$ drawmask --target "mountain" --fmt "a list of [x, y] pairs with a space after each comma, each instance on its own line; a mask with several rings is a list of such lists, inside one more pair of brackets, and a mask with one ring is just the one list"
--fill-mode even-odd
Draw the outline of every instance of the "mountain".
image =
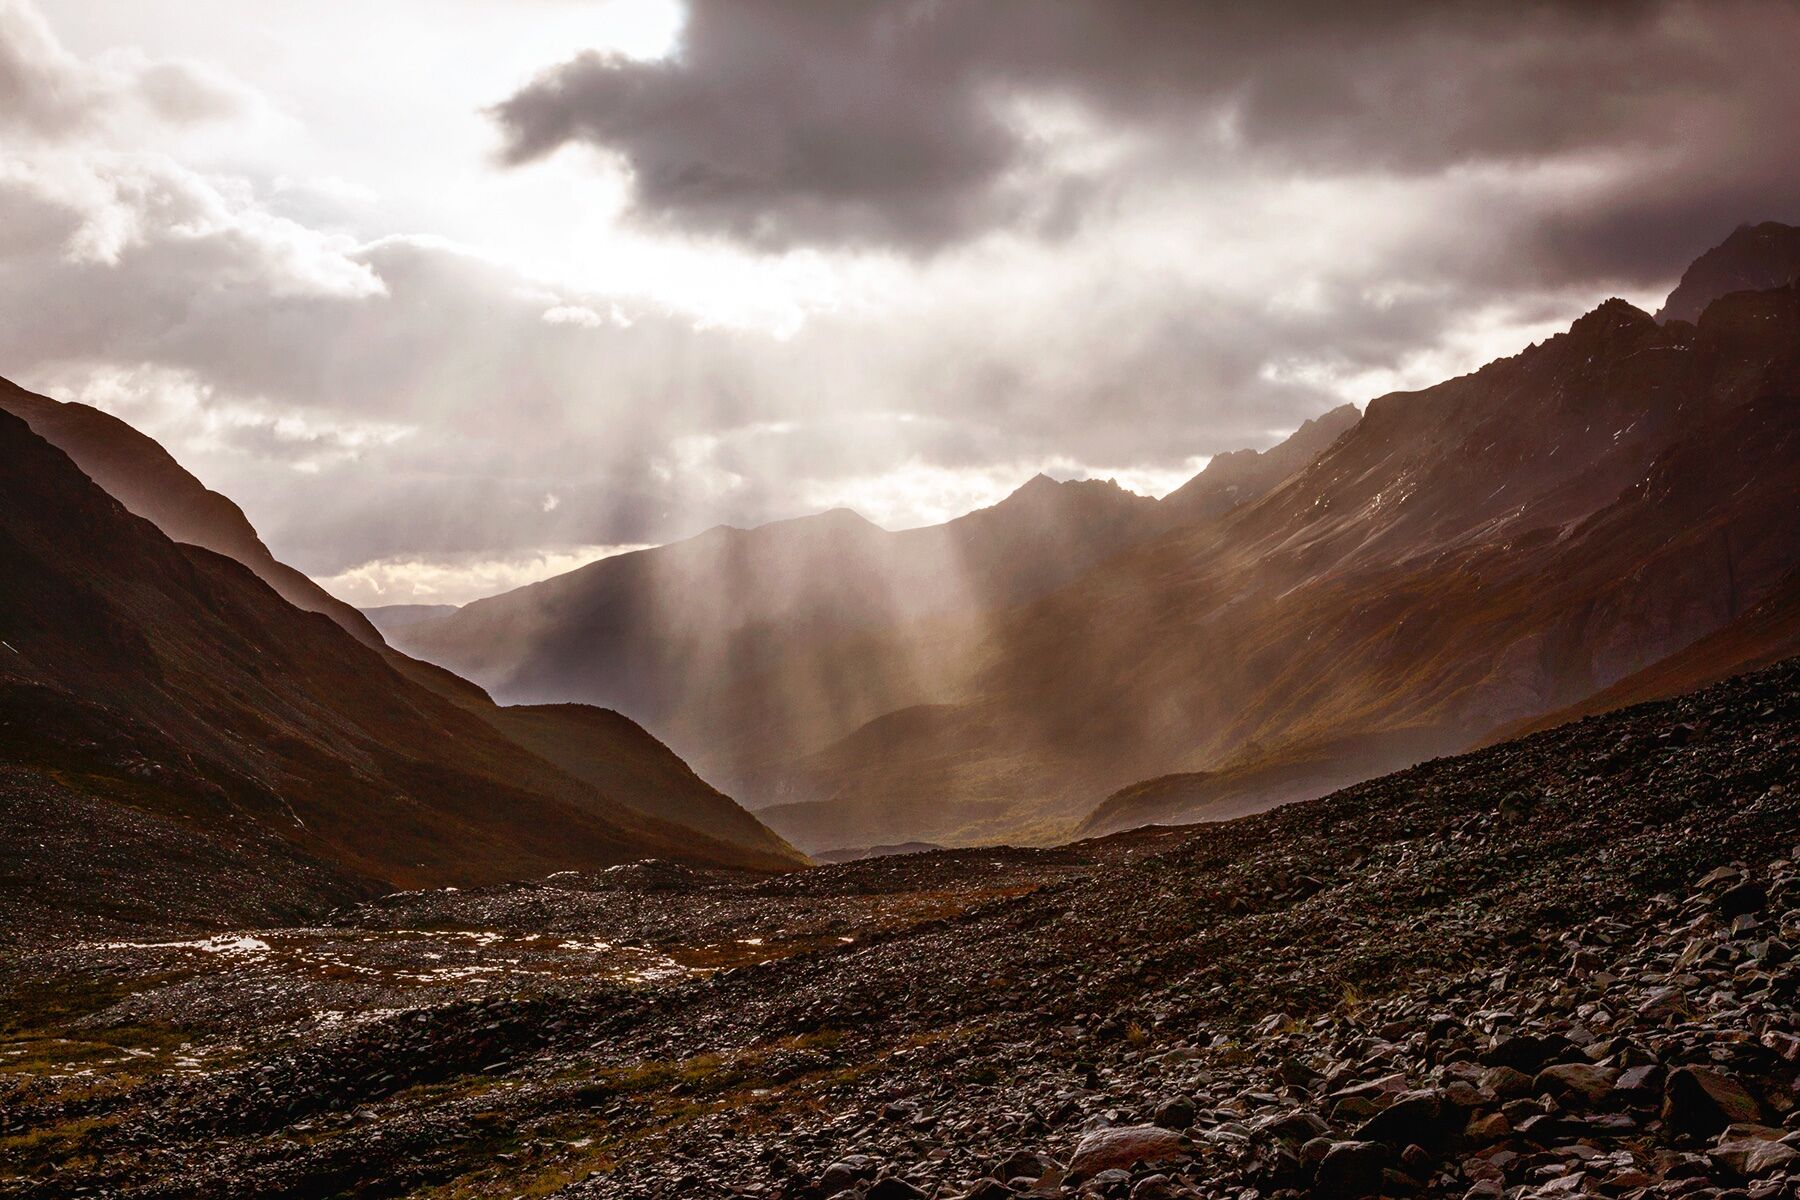
[[[62, 891], [63, 910], [180, 919], [294, 911], [378, 889], [505, 880], [656, 856], [775, 870], [794, 864], [794, 855], [752, 850], [644, 816], [502, 735], [490, 722], [395, 670], [388, 659], [323, 616], [296, 609], [234, 559], [172, 540], [129, 512], [16, 417], [0, 413], [0, 450], [8, 485], [0, 516], [0, 791], [25, 858], [13, 863], [44, 897]], [[641, 775], [667, 769], [668, 751], [640, 731], [609, 746]], [[85, 869], [85, 856], [146, 845], [138, 870], [115, 877]], [[31, 835], [82, 811], [80, 841]], [[165, 884], [172, 863], [192, 866], [178, 897]], [[61, 845], [77, 856], [65, 861], [48, 848]]]
[[384, 637], [396, 630], [428, 620], [444, 617], [456, 612], [459, 606], [438, 604], [395, 604], [366, 607], [359, 610], [362, 614]]
[[391, 630], [406, 650], [477, 680], [506, 700], [580, 700], [620, 708], [654, 727], [705, 773], [754, 806], [811, 797], [798, 764], [873, 719], [913, 706], [954, 699], [995, 615], [1049, 592], [1129, 548], [1195, 518], [1261, 496], [1357, 420], [1354, 405], [1313, 420], [1275, 449], [1220, 456], [1176, 496], [1158, 503], [1103, 480], [1058, 482], [1039, 474], [1001, 502], [941, 525], [895, 533], [880, 529], [846, 509], [746, 530], [722, 527], [683, 542], [601, 561], [567, 575], [470, 605], [450, 617]]
[[1800, 572], [1792, 573], [1759, 603], [1719, 630], [1661, 660], [1565, 708], [1500, 728], [1485, 739], [1489, 745], [1637, 704], [1679, 696], [1741, 674], [1751, 672], [1800, 656]]
[[754, 760], [776, 748], [822, 745], [911, 696], [934, 691], [935, 658], [881, 642], [885, 630], [924, 625], [964, 644], [958, 620], [1039, 595], [1151, 532], [1157, 502], [1102, 481], [1056, 482], [1040, 475], [998, 504], [937, 527], [890, 533], [845, 509], [745, 530], [721, 526], [682, 542], [602, 560], [562, 576], [464, 606], [450, 617], [396, 629], [393, 636], [406, 650], [478, 681], [506, 701], [584, 701], [619, 709], [655, 728], [706, 773], [736, 792]]
[[[802, 860], [793, 849], [705, 781], [641, 727], [615, 713], [565, 711], [554, 717], [499, 708], [483, 690], [447, 671], [391, 650], [366, 616], [330, 596], [305, 576], [275, 559], [234, 502], [204, 487], [155, 441], [124, 422], [79, 403], [53, 401], [0, 381], [0, 406], [24, 418], [132, 512], [151, 521], [173, 540], [206, 547], [243, 563], [297, 608], [324, 614], [383, 656], [391, 670], [469, 711], [510, 739], [529, 741], [530, 752], [601, 791], [607, 802], [737, 843], [753, 857], [797, 864]], [[410, 606], [453, 613], [454, 606]]]
[[1698, 323], [1660, 325], [1623, 301], [1608, 301], [1544, 344], [1423, 392], [1378, 397], [1325, 454], [1258, 501], [1147, 543], [998, 620], [989, 631], [957, 702], [885, 716], [802, 764], [802, 791], [821, 798], [761, 811], [770, 825], [813, 848], [887, 841], [1059, 836], [1076, 823], [1082, 833], [1279, 803], [1472, 745], [1498, 726], [1573, 704], [1722, 628], [1767, 596], [1800, 561], [1793, 502], [1800, 482], [1800, 293], [1792, 288], [1731, 294], [1711, 304]]
[[206, 487], [184, 469], [160, 445], [120, 419], [83, 404], [58, 401], [29, 392], [0, 379], [0, 408], [24, 420], [37, 434], [62, 450], [77, 466], [130, 511], [154, 523], [172, 539], [209, 549], [241, 562], [297, 609], [325, 614], [366, 645], [381, 646], [383, 638], [359, 611], [331, 596], [304, 574], [276, 560], [236, 503]]
[[1723, 243], [1707, 251], [1689, 267], [1655, 318], [1660, 322], [1675, 320], [1695, 321], [1710, 302], [1735, 291], [1772, 289], [1800, 279], [1800, 228], [1770, 221], [1756, 225], [1740, 225]]
[[1188, 521], [1216, 517], [1238, 506], [1257, 500], [1323, 453], [1361, 418], [1357, 406], [1347, 403], [1303, 423], [1292, 435], [1266, 451], [1247, 449], [1216, 455], [1195, 478], [1161, 499], [1161, 508], [1172, 521]]
[[640, 814], [703, 834], [738, 849], [755, 863], [793, 867], [805, 860], [787, 843], [729, 797], [705, 782], [680, 758], [633, 721], [615, 711], [582, 704], [492, 706], [485, 714], [490, 724], [515, 743]]
[[1761, 601], [1799, 561], [1790, 504], [1796, 485], [1789, 398], [1800, 392], [1793, 288], [1741, 289], [1786, 272], [1783, 226], [1741, 230], [1693, 266], [1671, 304], [1711, 298], [1695, 319], [1658, 322], [1620, 299], [1604, 303], [1556, 337], [1459, 379], [1326, 414], [1271, 451], [1225, 455], [1158, 505], [1104, 486], [1035, 480], [1000, 505], [932, 529], [891, 535], [844, 511], [749, 531], [717, 530], [677, 546], [614, 559], [407, 630], [407, 647], [519, 699], [587, 699], [637, 714], [795, 843], [810, 850], [910, 841], [1044, 840], [1194, 814], [1251, 811], [1471, 746], [1498, 729], [1570, 706], [1720, 630]]

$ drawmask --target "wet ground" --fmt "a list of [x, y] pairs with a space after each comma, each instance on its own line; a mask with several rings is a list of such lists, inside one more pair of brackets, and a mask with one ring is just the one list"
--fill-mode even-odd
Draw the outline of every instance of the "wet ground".
[[606, 988], [653, 989], [786, 957], [854, 946], [1092, 870], [1094, 859], [1070, 852], [993, 851], [955, 855], [921, 873], [870, 860], [792, 878], [701, 870], [660, 862], [635, 863], [594, 874], [565, 873], [495, 888], [398, 893], [336, 913], [317, 925], [192, 934], [150, 930], [8, 948], [0, 962], [0, 1134], [8, 1129], [7, 1110], [125, 1095], [147, 1081], [235, 1069], [285, 1047], [305, 1046], [407, 1014], [493, 998], [578, 997]]

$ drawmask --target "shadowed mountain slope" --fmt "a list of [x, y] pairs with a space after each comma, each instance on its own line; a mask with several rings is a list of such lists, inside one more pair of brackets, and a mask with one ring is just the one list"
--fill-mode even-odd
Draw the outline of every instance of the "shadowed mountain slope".
[[1706, 252], [1690, 266], [1655, 318], [1659, 321], [1681, 320], [1695, 321], [1711, 302], [1734, 291], [1772, 289], [1800, 279], [1800, 228], [1770, 221], [1758, 225], [1741, 225], [1722, 243]]
[[1642, 703], [1681, 695], [1737, 675], [1758, 670], [1800, 655], [1800, 572], [1791, 575], [1763, 600], [1728, 625], [1643, 670], [1634, 673], [1568, 707], [1502, 728], [1485, 740], [1492, 745], [1572, 721]]
[[[794, 867], [803, 861], [795, 850], [729, 797], [706, 783], [681, 759], [633, 721], [615, 711], [584, 704], [493, 706], [486, 714], [488, 721], [509, 739], [593, 787], [601, 795], [618, 799], [640, 813], [739, 847], [764, 860]], [[655, 753], [620, 754], [620, 746], [655, 746]]]
[[[476, 715], [409, 680], [327, 618], [295, 609], [231, 558], [175, 542], [130, 513], [15, 417], [0, 413], [0, 455], [9, 481], [0, 519], [0, 722], [8, 786], [55, 804], [41, 789], [68, 788], [108, 802], [97, 818], [127, 829], [153, 819], [197, 857], [233, 860], [235, 846], [252, 841], [317, 884], [306, 896], [349, 895], [385, 887], [502, 880], [655, 856], [779, 869], [793, 859], [739, 848], [642, 816], [510, 741]], [[245, 910], [281, 908], [293, 899], [281, 878], [230, 901]], [[92, 892], [84, 901], [100, 906], [164, 908], [162, 897]], [[26, 876], [80, 876], [71, 864], [34, 862], [26, 849]], [[111, 845], [104, 823], [89, 829], [90, 846]], [[10, 827], [28, 830], [36, 816], [28, 806]]]
[[[203, 486], [153, 439], [105, 413], [77, 403], [61, 403], [0, 383], [0, 405], [23, 417], [132, 512], [151, 521], [173, 540], [206, 547], [241, 562], [297, 607], [328, 616], [383, 657], [394, 672], [465, 709], [510, 738], [518, 730], [532, 735], [531, 753], [599, 790], [601, 816], [618, 805], [741, 844], [749, 855], [797, 864], [802, 861], [792, 848], [695, 775], [675, 754], [636, 724], [614, 713], [566, 711], [553, 720], [498, 708], [482, 689], [435, 665], [419, 662], [389, 648], [365, 615], [330, 596], [304, 575], [275, 559], [233, 501]], [[418, 606], [455, 612], [452, 606]], [[545, 726], [554, 726], [555, 736], [545, 736]]]
[[1164, 516], [1173, 523], [1213, 517], [1259, 499], [1322, 454], [1361, 418], [1354, 404], [1345, 404], [1306, 422], [1285, 440], [1263, 452], [1247, 449], [1216, 455], [1197, 476], [1161, 500]]
[[79, 468], [130, 511], [152, 522], [172, 539], [212, 550], [242, 563], [297, 609], [325, 614], [367, 646], [383, 645], [381, 636], [363, 613], [331, 596], [301, 572], [276, 560], [236, 503], [200, 483], [174, 460], [161, 445], [118, 418], [83, 404], [58, 401], [29, 392], [0, 379], [0, 407], [25, 420], [37, 434], [66, 453]]

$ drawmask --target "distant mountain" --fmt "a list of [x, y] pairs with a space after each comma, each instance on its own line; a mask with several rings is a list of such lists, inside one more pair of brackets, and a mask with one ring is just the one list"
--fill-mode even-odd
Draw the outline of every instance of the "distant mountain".
[[1247, 449], [1216, 455], [1197, 476], [1163, 498], [1160, 506], [1172, 521], [1189, 521], [1214, 517], [1261, 498], [1325, 451], [1361, 418], [1356, 405], [1347, 403], [1305, 423], [1289, 437], [1266, 451]]
[[235, 502], [207, 488], [184, 469], [159, 444], [120, 419], [83, 404], [58, 401], [29, 392], [0, 379], [0, 408], [22, 418], [36, 433], [65, 452], [77, 466], [130, 511], [154, 523], [172, 539], [212, 550], [242, 563], [296, 608], [327, 615], [358, 640], [375, 647], [384, 643], [376, 628], [357, 610], [329, 595], [304, 574], [276, 560]]
[[845, 509], [745, 530], [721, 526], [686, 541], [601, 560], [571, 573], [465, 606], [445, 619], [395, 629], [394, 638], [409, 651], [476, 680], [504, 699], [525, 702], [578, 700], [616, 708], [644, 721], [734, 793], [760, 757], [826, 744], [907, 697], [932, 690], [931, 661], [881, 641], [886, 631], [923, 625], [961, 639], [955, 622], [1039, 595], [1153, 532], [1157, 502], [1105, 481], [1056, 482], [1040, 475], [997, 505], [940, 526], [890, 533]]
[[1800, 394], [1800, 327], [1793, 288], [1743, 289], [1787, 272], [1784, 227], [1741, 230], [1690, 270], [1669, 311], [1710, 295], [1697, 320], [1659, 323], [1620, 299], [1606, 302], [1551, 340], [1456, 380], [1325, 414], [1270, 451], [1224, 455], [1158, 505], [1103, 486], [1035, 480], [1000, 505], [929, 530], [890, 535], [845, 512], [747, 531], [717, 530], [686, 543], [607, 561], [407, 630], [408, 646], [520, 699], [582, 698], [639, 714], [796, 844], [813, 849], [917, 841], [1046, 840], [1142, 822], [1267, 807], [1470, 746], [1495, 729], [1571, 706], [1726, 627], [1772, 592], [1800, 560], [1791, 397]]
[[1690, 266], [1655, 318], [1660, 322], [1675, 320], [1695, 321], [1711, 302], [1735, 291], [1770, 289], [1800, 279], [1800, 227], [1771, 222], [1740, 226], [1722, 243], [1706, 252]]
[[763, 819], [806, 846], [1064, 836], [1157, 821], [1231, 814], [1311, 794], [1473, 744], [1497, 727], [1575, 703], [1725, 627], [1769, 595], [1800, 561], [1800, 523], [1792, 518], [1800, 463], [1800, 291], [1735, 292], [1712, 304], [1697, 324], [1659, 325], [1623, 301], [1609, 301], [1545, 344], [1422, 392], [1381, 397], [1318, 459], [1258, 501], [1140, 546], [991, 623], [957, 701], [888, 714], [802, 763], [792, 790], [808, 799], [762, 810]]
[[875, 858], [898, 857], [938, 851], [946, 848], [934, 844], [921, 842], [910, 842], [899, 844], [852, 848], [821, 852], [812, 856], [817, 864], [838, 864], [862, 861]]
[[746, 530], [721, 527], [683, 542], [607, 559], [554, 579], [465, 606], [450, 618], [393, 629], [392, 637], [410, 652], [474, 678], [508, 701], [580, 700], [617, 708], [647, 722], [706, 774], [755, 807], [806, 797], [804, 760], [883, 713], [957, 698], [994, 615], [1047, 593], [1138, 544], [1268, 491], [1356, 421], [1356, 408], [1347, 405], [1308, 424], [1277, 448], [1220, 456], [1178, 495], [1159, 503], [1102, 480], [1058, 482], [1040, 474], [999, 503], [938, 526], [888, 533], [846, 509]]
[[364, 607], [358, 611], [385, 636], [396, 630], [425, 621], [447, 616], [457, 611], [459, 606], [438, 604], [395, 604], [391, 605]]

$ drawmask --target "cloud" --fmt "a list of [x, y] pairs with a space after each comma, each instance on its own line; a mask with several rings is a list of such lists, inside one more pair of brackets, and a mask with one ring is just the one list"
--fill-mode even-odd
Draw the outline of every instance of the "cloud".
[[[869, 244], [925, 254], [999, 229], [1064, 235], [1134, 182], [1250, 166], [1272, 175], [1436, 174], [1485, 166], [1611, 160], [1606, 203], [1629, 205], [1639, 178], [1684, 183], [1710, 197], [1786, 202], [1800, 153], [1769, 133], [1792, 126], [1800, 85], [1779, 60], [1800, 40], [1800, 10], [1780, 0], [1455, 5], [1397, 0], [1266, 5], [1090, 0], [909, 0], [803, 5], [784, 0], [692, 0], [678, 54], [657, 61], [586, 52], [548, 70], [493, 109], [509, 164], [524, 164], [576, 143], [600, 149], [627, 168], [639, 220], [766, 247]], [[1669, 149], [1710, 163], [1710, 170], [1677, 182], [1657, 162]]]
[[[71, 57], [15, 4], [0, 9], [10, 61], [53, 65], [30, 80], [35, 125], [0, 154], [0, 373], [122, 413], [245, 509], [279, 555], [328, 580], [361, 571], [359, 587], [600, 546], [664, 543], [721, 522], [744, 526], [846, 503], [895, 528], [997, 500], [1035, 472], [1117, 478], [1138, 490], [1167, 491], [1219, 451], [1261, 445], [1342, 400], [1427, 384], [1520, 348], [1616, 290], [1650, 304], [1682, 264], [1743, 219], [1800, 217], [1795, 148], [1776, 133], [1794, 113], [1782, 17], [1766, 4], [1580, 6], [1324, 6], [1300, 23], [1292, 6], [962, 2], [812, 5], [694, 4], [679, 53], [657, 61], [579, 55], [520, 91], [498, 111], [516, 158], [584, 145], [632, 170], [636, 228], [615, 229], [607, 206], [578, 214], [567, 273], [525, 269], [483, 241], [360, 223], [407, 210], [398, 190], [484, 169], [550, 231], [590, 155], [539, 171], [483, 167], [474, 137], [451, 168], [420, 147], [374, 191], [345, 163], [290, 150], [358, 136], [360, 123], [296, 131], [244, 161], [242, 140], [270, 105], [150, 97], [160, 59], [135, 51]], [[313, 85], [343, 108], [339, 78], [324, 70]], [[492, 134], [472, 99], [459, 110], [477, 133]]]
[[543, 76], [493, 110], [506, 135], [505, 157], [516, 165], [576, 140], [619, 151], [630, 165], [638, 210], [765, 245], [869, 238], [937, 243], [960, 235], [977, 219], [971, 207], [994, 205], [986, 220], [1002, 219], [991, 185], [1016, 157], [1015, 140], [997, 116], [967, 103], [962, 64], [941, 62], [897, 25], [887, 52], [865, 53], [889, 24], [865, 5], [795, 6], [756, 1], [691, 6], [681, 52], [672, 58], [645, 62], [614, 54], [584, 53]]
[[154, 60], [135, 52], [116, 52], [96, 61], [80, 61], [61, 45], [39, 13], [21, 0], [0, 0], [0, 130], [15, 136], [64, 138], [159, 124], [183, 125], [239, 118], [261, 107], [254, 93], [197, 64]]
[[317, 581], [330, 592], [350, 604], [364, 607], [403, 603], [461, 604], [562, 574], [603, 558], [648, 548], [644, 545], [597, 545], [541, 549], [501, 559], [482, 559], [465, 555], [439, 560], [412, 557], [371, 561]]
[[59, 345], [78, 353], [135, 326], [148, 336], [181, 325], [199, 306], [238, 303], [245, 297], [366, 296], [380, 291], [379, 280], [347, 255], [351, 243], [270, 213], [242, 177], [201, 172], [180, 161], [193, 131], [236, 121], [251, 129], [268, 116], [267, 106], [253, 92], [207, 68], [120, 49], [86, 61], [68, 53], [35, 10], [15, 0], [0, 0], [0, 132], [6, 135], [0, 171], [0, 281], [9, 295], [9, 340], [30, 344], [32, 356], [51, 357]]

